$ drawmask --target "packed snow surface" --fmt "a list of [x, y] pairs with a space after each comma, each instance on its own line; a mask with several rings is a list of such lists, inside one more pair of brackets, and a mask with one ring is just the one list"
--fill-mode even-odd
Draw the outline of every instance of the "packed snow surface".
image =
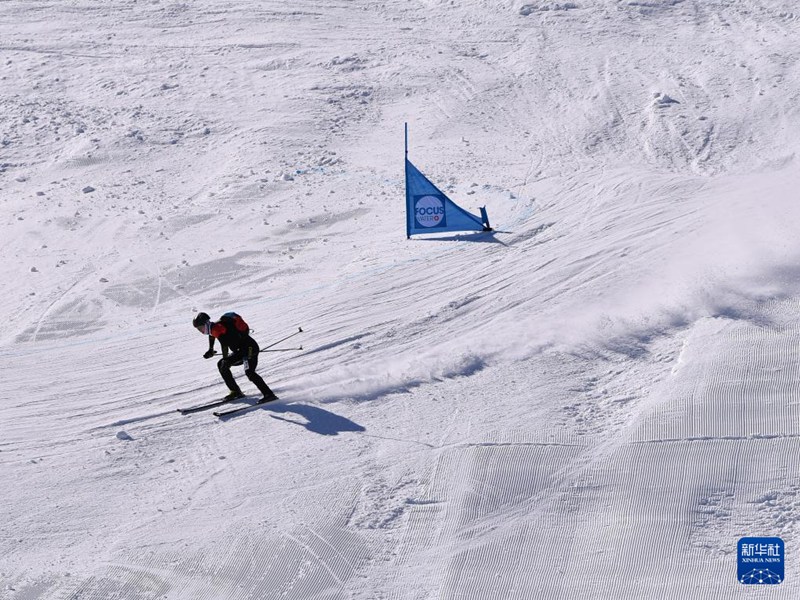
[[[4, 0], [0, 5], [0, 243], [2, 254], [0, 418], [0, 596], [3, 600], [497, 599], [797, 598], [800, 593], [800, 326], [800, 170], [800, 13], [794, 0], [314, 1]], [[258, 370], [282, 399], [226, 419], [175, 409], [211, 402], [227, 393], [203, 339], [190, 325], [198, 310], [217, 316], [232, 309], [245, 317], [262, 347], [304, 328], [279, 347], [303, 349], [261, 354]], [[410, 159], [465, 210], [486, 206], [495, 232], [405, 238], [403, 122], [410, 123]], [[786, 581], [776, 586], [743, 585], [737, 581], [737, 541], [744, 536], [780, 536], [786, 544]], [[235, 370], [252, 403], [256, 388]]]

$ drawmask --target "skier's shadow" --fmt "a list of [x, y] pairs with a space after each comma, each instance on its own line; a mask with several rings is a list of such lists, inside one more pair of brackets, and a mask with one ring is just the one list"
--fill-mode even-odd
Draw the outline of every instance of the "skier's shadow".
[[319, 407], [295, 402], [287, 405], [279, 404], [263, 407], [271, 413], [293, 413], [303, 418], [305, 422], [293, 418], [271, 414], [271, 418], [301, 426], [312, 432], [322, 435], [337, 435], [344, 432], [362, 432], [367, 431], [364, 427], [346, 418]]

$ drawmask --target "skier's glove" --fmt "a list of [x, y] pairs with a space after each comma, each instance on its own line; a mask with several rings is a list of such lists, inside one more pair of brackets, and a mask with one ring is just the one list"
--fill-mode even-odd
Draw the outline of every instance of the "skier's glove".
[[206, 359], [208, 359], [215, 355], [217, 353], [213, 350], [209, 350], [202, 356]]

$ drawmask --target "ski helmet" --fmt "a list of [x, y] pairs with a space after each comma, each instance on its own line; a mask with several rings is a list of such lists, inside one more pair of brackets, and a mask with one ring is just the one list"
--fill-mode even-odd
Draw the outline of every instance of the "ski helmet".
[[200, 312], [193, 320], [193, 325], [195, 328], [203, 326], [210, 321], [210, 316], [204, 312]]

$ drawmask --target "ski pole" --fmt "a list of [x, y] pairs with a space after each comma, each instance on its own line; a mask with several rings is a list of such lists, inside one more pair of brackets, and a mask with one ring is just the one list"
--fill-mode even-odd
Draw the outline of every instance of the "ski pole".
[[303, 350], [302, 346], [294, 348], [276, 349], [263, 349], [259, 351], [261, 352], [277, 352], [292, 351], [296, 351]]
[[[299, 351], [303, 350], [303, 349], [302, 345], [298, 347], [293, 348], [275, 349], [262, 349], [258, 351], [260, 352], [276, 352], [295, 351]], [[217, 350], [213, 351], [213, 355], [215, 355], [220, 354], [216, 351]]]
[[275, 342], [269, 345], [262, 349], [261, 348], [262, 353], [265, 350], [274, 346], [299, 334], [303, 332], [302, 328], [298, 326], [298, 331]]

